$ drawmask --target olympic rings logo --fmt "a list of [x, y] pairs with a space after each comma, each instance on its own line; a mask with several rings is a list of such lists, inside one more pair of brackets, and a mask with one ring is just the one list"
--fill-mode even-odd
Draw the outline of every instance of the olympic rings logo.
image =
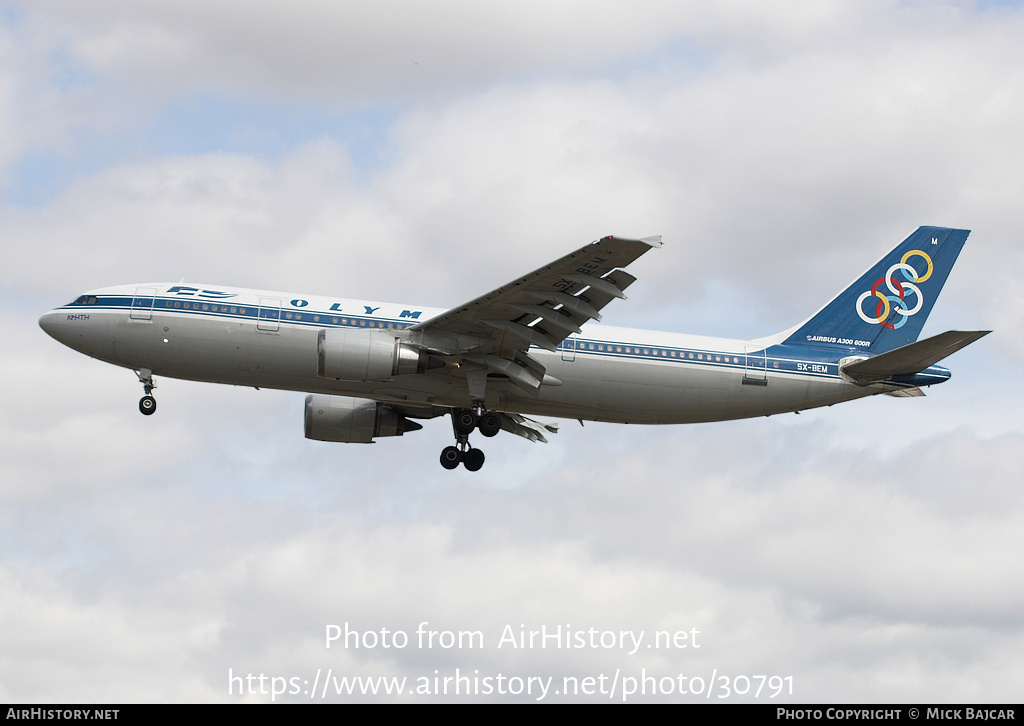
[[[885, 276], [875, 281], [870, 290], [863, 293], [857, 299], [856, 310], [861, 319], [868, 324], [880, 324], [887, 329], [898, 329], [905, 325], [909, 317], [917, 313], [923, 305], [923, 296], [918, 285], [931, 277], [934, 268], [932, 258], [922, 250], [911, 250], [904, 254], [900, 262], [890, 267]], [[916, 256], [922, 258], [927, 267], [923, 274], [906, 261]], [[873, 316], [865, 314], [862, 303], [869, 298], [877, 298]], [[916, 301], [912, 309], [907, 302], [907, 292], [912, 292]], [[899, 316], [895, 323], [886, 322], [893, 309]], [[886, 295], [880, 288], [883, 282], [891, 295]], [[895, 274], [898, 270], [903, 280], [898, 280]]]

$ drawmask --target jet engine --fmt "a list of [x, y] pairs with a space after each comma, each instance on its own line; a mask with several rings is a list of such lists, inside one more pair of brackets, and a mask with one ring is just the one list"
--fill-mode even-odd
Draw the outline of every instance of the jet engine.
[[318, 376], [326, 378], [355, 381], [376, 381], [385, 380], [399, 375], [421, 373], [430, 368], [442, 366], [442, 362], [431, 357], [427, 352], [403, 342], [392, 334], [381, 330], [353, 329], [321, 329], [318, 336]]
[[406, 432], [421, 429], [421, 425], [408, 419], [387, 405], [370, 400], [350, 397], [319, 394], [309, 394], [305, 401], [305, 437], [316, 440], [351, 443], [372, 443], [373, 437], [400, 436]]

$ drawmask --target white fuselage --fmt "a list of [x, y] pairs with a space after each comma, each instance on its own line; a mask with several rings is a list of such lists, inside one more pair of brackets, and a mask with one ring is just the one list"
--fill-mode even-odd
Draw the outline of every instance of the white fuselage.
[[[44, 315], [39, 324], [55, 339], [92, 357], [137, 371], [148, 369], [155, 376], [365, 398], [412, 407], [469, 407], [466, 379], [450, 367], [370, 382], [327, 379], [317, 375], [317, 337], [320, 329], [347, 327], [402, 331], [445, 311], [438, 309], [233, 288], [155, 283], [98, 289]], [[591, 323], [565, 341], [554, 353], [532, 347], [529, 354], [546, 368], [545, 384], [534, 395], [501, 378], [492, 378], [487, 389], [487, 408], [499, 411], [611, 422], [657, 424], [703, 422], [774, 414], [821, 406], [892, 390], [890, 385], [857, 386], [839, 376], [838, 360], [828, 361], [810, 351], [787, 352], [775, 345], [784, 335], [756, 341], [733, 340], [611, 327]]]

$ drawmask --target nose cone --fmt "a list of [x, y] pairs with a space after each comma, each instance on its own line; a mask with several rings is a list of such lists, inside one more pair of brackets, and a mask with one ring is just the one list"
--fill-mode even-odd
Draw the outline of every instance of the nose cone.
[[104, 328], [96, 318], [96, 313], [80, 312], [74, 307], [65, 307], [49, 311], [40, 317], [38, 326], [50, 336], [67, 347], [90, 356], [104, 360], [108, 360], [113, 350], [114, 337], [108, 333], [104, 335]]
[[60, 330], [61, 326], [59, 321], [62, 314], [55, 311], [50, 311], [39, 318], [39, 326], [50, 336], [59, 341], [63, 342], [60, 336]]
[[69, 310], [54, 309], [43, 315], [39, 320], [39, 326], [50, 336], [59, 342], [79, 351], [84, 341], [84, 330], [81, 322], [75, 319], [81, 317], [67, 311]]

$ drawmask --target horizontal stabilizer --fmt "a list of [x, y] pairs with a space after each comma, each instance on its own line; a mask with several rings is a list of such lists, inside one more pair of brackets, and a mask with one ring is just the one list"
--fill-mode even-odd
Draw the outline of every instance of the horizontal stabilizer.
[[986, 335], [992, 331], [949, 331], [944, 333], [897, 348], [870, 358], [855, 360], [840, 367], [841, 372], [860, 385], [864, 385], [886, 380], [898, 375], [912, 375], [923, 371], [946, 357]]

